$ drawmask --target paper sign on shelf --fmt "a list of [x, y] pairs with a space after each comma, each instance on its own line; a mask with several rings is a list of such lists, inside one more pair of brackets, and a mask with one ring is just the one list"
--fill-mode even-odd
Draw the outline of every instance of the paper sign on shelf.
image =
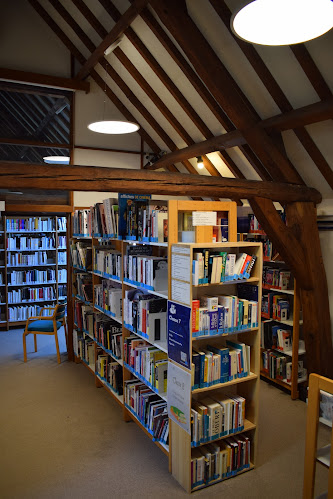
[[190, 282], [191, 268], [191, 261], [190, 256], [172, 253], [172, 272], [171, 277], [177, 279], [188, 282]]
[[171, 284], [171, 299], [185, 304], [190, 305], [190, 283], [185, 282], [172, 279]]
[[190, 329], [191, 307], [190, 307], [168, 300], [168, 352], [169, 358], [187, 369], [191, 370], [190, 359]]
[[217, 224], [217, 212], [210, 212], [212, 211], [206, 212], [194, 211], [192, 215], [192, 225], [195, 226], [206, 226], [204, 225], [212, 226], [216, 226]]
[[171, 362], [168, 362], [168, 376], [167, 395], [168, 412], [169, 418], [182, 428], [188, 433], [191, 434], [191, 373], [188, 372]]

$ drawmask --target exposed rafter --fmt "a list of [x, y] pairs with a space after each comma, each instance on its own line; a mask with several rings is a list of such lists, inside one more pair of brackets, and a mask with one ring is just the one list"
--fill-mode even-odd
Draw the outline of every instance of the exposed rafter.
[[105, 50], [113, 43], [114, 43], [119, 36], [123, 34], [128, 27], [134, 20], [143, 8], [147, 5], [149, 0], [135, 0], [133, 3], [119, 20], [102, 42], [95, 50], [91, 55], [77, 74], [76, 78], [80, 80], [86, 78], [90, 72], [90, 71], [99, 61], [104, 55]]
[[55, 76], [47, 75], [4, 68], [0, 68], [0, 80], [2, 81], [20, 83], [40, 86], [74, 91], [78, 90], [85, 91], [87, 94], [91, 88], [89, 82], [81, 81], [77, 79], [71, 79]]
[[[283, 113], [292, 112], [292, 106], [253, 45], [246, 42], [234, 35], [230, 27], [231, 12], [224, 0], [210, 0], [210, 2], [219, 16], [250, 63], [263, 83], [275, 102]], [[330, 100], [332, 96], [331, 92], [304, 45], [301, 44], [290, 47], [321, 99]], [[297, 137], [321, 173], [333, 189], [333, 173], [331, 168], [308, 132], [304, 127], [307, 123], [302, 121], [298, 126], [295, 122], [293, 127]], [[322, 119], [332, 118], [330, 114], [327, 118], [323, 117]], [[325, 104], [321, 109], [325, 110]]]
[[17, 164], [0, 162], [0, 183], [4, 188], [13, 187], [36, 189], [42, 189], [51, 184], [53, 190], [109, 191], [147, 193], [169, 195], [217, 197], [233, 199], [253, 199], [258, 196], [283, 203], [302, 201], [317, 203], [321, 202], [321, 195], [317, 190], [301, 185], [273, 182], [247, 180], [164, 172], [158, 172], [143, 170], [125, 169], [90, 166], [74, 166], [54, 165], [50, 166], [31, 164]]

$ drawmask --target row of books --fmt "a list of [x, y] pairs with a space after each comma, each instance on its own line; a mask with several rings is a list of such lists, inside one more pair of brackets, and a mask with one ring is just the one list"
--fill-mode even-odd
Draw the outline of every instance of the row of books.
[[67, 246], [67, 240], [66, 236], [58, 236], [58, 248], [66, 248]]
[[212, 386], [216, 384], [223, 383], [239, 378], [248, 376], [250, 373], [250, 346], [242, 343], [226, 340], [226, 346], [220, 348], [209, 345], [204, 349], [197, 351], [193, 349], [192, 358], [192, 389], [202, 388]]
[[96, 373], [102, 380], [106, 382], [109, 387], [119, 395], [123, 395], [123, 374], [122, 367], [116, 362], [114, 362], [110, 356], [106, 354], [98, 354], [97, 358]]
[[58, 229], [58, 231], [63, 231], [64, 233], [67, 229], [67, 224], [66, 217], [57, 217]]
[[150, 290], [159, 291], [166, 291], [168, 288], [168, 262], [166, 258], [161, 257], [134, 255], [124, 255], [124, 281], [136, 284], [136, 285], [144, 287]]
[[245, 435], [239, 435], [241, 436], [229, 437], [218, 443], [212, 443], [192, 450], [191, 465], [191, 489], [200, 486], [207, 485], [216, 480], [221, 480], [235, 475], [241, 471], [250, 467], [250, 439]]
[[59, 252], [58, 255], [58, 265], [66, 265], [67, 263], [67, 256], [66, 252]]
[[132, 335], [124, 339], [124, 361], [136, 374], [141, 376], [149, 387], [154, 389], [160, 393], [166, 393], [167, 389], [167, 375], [168, 357], [166, 353], [149, 344], [144, 340]]
[[117, 200], [110, 198], [106, 199], [101, 203], [97, 203], [89, 209], [76, 211], [73, 218], [73, 231], [74, 235], [101, 237], [158, 242], [163, 242], [167, 241], [167, 218], [168, 220], [167, 207], [165, 204], [153, 204], [148, 195], [123, 194], [119, 194]]
[[122, 327], [117, 323], [103, 314], [95, 313], [94, 318], [94, 337], [99, 345], [102, 345], [102, 347], [112, 353], [113, 357], [119, 360], [123, 358], [122, 335]]
[[67, 269], [58, 269], [58, 283], [66, 283], [67, 281]]
[[118, 194], [119, 216], [119, 231], [118, 235], [123, 239], [146, 241], [163, 242], [167, 241], [167, 222], [168, 216], [166, 204], [158, 204], [150, 199], [151, 195]]
[[124, 310], [123, 314], [125, 326], [129, 329], [145, 337], [152, 342], [159, 341], [166, 342], [167, 337], [167, 300], [140, 290], [125, 290], [125, 294], [123, 306]]
[[46, 249], [44, 250], [51, 249], [56, 249], [56, 244], [55, 239], [52, 235], [51, 237], [47, 236], [38, 237], [38, 238], [22, 236], [15, 236], [13, 237], [8, 237], [6, 241], [6, 246], [8, 251], [13, 250], [20, 250], [22, 251], [27, 250]]
[[222, 295], [214, 296], [204, 295], [197, 299], [192, 301], [192, 335], [195, 337], [205, 335], [209, 335], [229, 333], [233, 331], [257, 327], [258, 323], [258, 301], [250, 300], [233, 295]]
[[[8, 308], [8, 315], [9, 321], [21, 321], [26, 320], [30, 317], [39, 315], [40, 313], [41, 307], [38, 305], [21, 305], [23, 306], [9, 307]], [[47, 311], [43, 311], [43, 315], [47, 316], [50, 315]]]
[[153, 437], [153, 439], [168, 444], [169, 440], [169, 420], [167, 410], [167, 403], [163, 400], [154, 392], [148, 388], [145, 384], [138, 380], [130, 380], [124, 382], [124, 401], [125, 405], [137, 418]]
[[88, 219], [88, 229], [92, 235], [105, 237], [106, 236], [111, 236], [116, 238], [118, 235], [118, 206], [117, 201], [111, 198], [108, 198], [90, 208]]
[[91, 275], [86, 275], [81, 273], [77, 273], [75, 277], [76, 277], [75, 281], [73, 281], [73, 289], [74, 293], [86, 301], [92, 303], [93, 299], [93, 288], [92, 279]]
[[262, 298], [261, 313], [263, 317], [272, 319], [282, 321], [288, 320], [290, 316], [291, 302], [291, 297], [287, 295], [279, 294], [272, 292], [266, 293], [268, 294], [263, 294]]
[[191, 411], [191, 443], [192, 447], [198, 446], [203, 443], [211, 441], [233, 433], [242, 431], [244, 429], [245, 411], [245, 398], [238, 395], [217, 395], [214, 397], [207, 397], [199, 401], [193, 401]]
[[290, 383], [291, 382], [292, 364], [291, 360], [289, 356], [287, 357], [284, 355], [275, 351], [269, 350], [264, 350], [262, 353], [263, 367], [263, 371], [268, 374], [270, 378], [274, 379], [283, 380]]
[[22, 271], [13, 271], [7, 274], [8, 282], [9, 285], [29, 284], [38, 283], [43, 283], [54, 282], [56, 279], [56, 273], [54, 269], [41, 270], [33, 269], [32, 270]]
[[92, 247], [86, 244], [86, 242], [72, 241], [70, 245], [71, 258], [72, 266], [84, 269], [90, 269], [92, 262]]
[[73, 330], [73, 346], [75, 355], [81, 359], [87, 364], [89, 365], [91, 369], [95, 372], [95, 343], [90, 337], [85, 335], [80, 332]]
[[291, 271], [265, 266], [263, 268], [263, 285], [277, 288], [283, 290], [289, 289], [291, 275]]
[[[292, 348], [292, 338], [293, 340], [292, 328], [284, 327], [286, 326], [281, 327], [281, 325], [273, 321], [262, 321], [261, 342], [261, 347], [264, 348], [279, 350], [285, 353], [291, 354]], [[301, 344], [304, 342], [300, 339]]]
[[46, 251], [39, 251], [31, 254], [13, 253], [7, 253], [7, 265], [11, 266], [22, 265], [38, 265], [51, 264], [55, 264], [54, 258], [49, 258]]
[[[16, 231], [20, 230], [33, 231], [51, 231], [55, 230], [55, 218], [49, 218], [43, 219], [40, 217], [31, 217], [27, 218], [6, 218], [6, 229], [8, 233], [12, 230]], [[59, 217], [58, 220], [63, 220], [67, 220], [63, 217]], [[59, 226], [59, 221], [57, 225]], [[60, 223], [62, 226], [62, 221]]]
[[93, 267], [95, 272], [116, 278], [117, 279], [121, 280], [122, 257], [120, 252], [111, 248], [106, 249], [96, 249], [94, 253], [94, 262]]
[[24, 301], [47, 300], [54, 300], [56, 299], [54, 287], [44, 287], [38, 288], [24, 288], [16, 290], [8, 291], [8, 303], [14, 304], [16, 303], [20, 303]]
[[249, 279], [257, 257], [243, 252], [238, 254], [208, 249], [204, 249], [201, 251], [195, 251], [192, 267], [192, 284], [197, 285], [211, 283], [217, 283], [241, 279]]
[[108, 312], [114, 317], [118, 318], [122, 317], [122, 291], [121, 287], [115, 287], [116, 283], [114, 284], [106, 280], [102, 280], [102, 283], [94, 286], [95, 299], [95, 303], [99, 308], [104, 310]]
[[67, 286], [63, 284], [58, 285], [58, 296], [59, 298], [63, 298], [67, 297]]

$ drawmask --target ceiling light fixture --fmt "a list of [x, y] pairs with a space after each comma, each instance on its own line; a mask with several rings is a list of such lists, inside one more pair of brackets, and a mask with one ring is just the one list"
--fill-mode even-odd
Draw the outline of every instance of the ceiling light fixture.
[[123, 39], [123, 35], [121, 35], [104, 51], [104, 55], [106, 56], [113, 52], [120, 44], [121, 43]]
[[203, 169], [204, 165], [203, 161], [202, 156], [197, 156], [197, 166], [199, 169]]
[[47, 157], [43, 157], [44, 162], [50, 164], [69, 164], [70, 160], [70, 157], [66, 156], [45, 156]]
[[106, 95], [106, 89], [107, 67], [107, 63], [105, 66], [105, 77], [104, 82], [105, 86], [104, 91], [104, 96], [103, 109], [102, 120], [90, 123], [88, 126], [88, 129], [94, 132], [105, 134], [123, 134], [132, 133], [138, 131], [140, 127], [139, 125], [133, 122], [126, 121], [120, 120], [105, 120]]
[[140, 127], [136, 123], [124, 121], [106, 120], [95, 122], [88, 125], [88, 129], [95, 132], [99, 133], [108, 134], [123, 134], [136, 132]]
[[257, 0], [251, 1], [247, 0], [239, 10], [232, 15], [231, 22], [231, 27], [234, 33], [240, 38], [246, 41], [257, 44], [277, 46], [282, 45], [288, 45], [300, 43], [319, 37], [328, 31], [333, 27], [333, 4], [332, 0]]

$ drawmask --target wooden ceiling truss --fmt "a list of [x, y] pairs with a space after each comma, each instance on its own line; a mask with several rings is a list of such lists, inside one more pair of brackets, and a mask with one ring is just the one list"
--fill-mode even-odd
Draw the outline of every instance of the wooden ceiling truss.
[[[83, 79], [89, 74], [128, 120], [139, 122], [115, 94], [94, 67], [98, 62], [159, 138], [171, 152], [157, 161], [151, 168], [165, 168], [178, 173], [110, 169], [91, 167], [72, 167], [44, 167], [44, 175], [38, 167], [31, 165], [27, 173], [19, 169], [10, 171], [4, 162], [0, 167], [0, 177], [19, 189], [27, 185], [42, 188], [46, 181], [69, 190], [111, 190], [145, 192], [175, 195], [185, 195], [227, 197], [234, 199], [248, 198], [258, 219], [282, 256], [290, 266], [299, 283], [303, 306], [303, 328], [307, 351], [313, 352], [308, 359], [309, 371], [333, 377], [333, 364], [328, 361], [333, 356], [326, 276], [322, 260], [317, 226], [315, 205], [320, 201], [320, 194], [306, 187], [302, 178], [287, 156], [280, 131], [292, 129], [328, 184], [333, 187], [332, 169], [306, 129], [304, 125], [332, 118], [333, 101], [332, 93], [303, 45], [292, 46], [293, 53], [318, 94], [321, 102], [295, 110], [253, 46], [234, 38], [283, 114], [262, 121], [258, 114], [188, 14], [185, 0], [151, 0], [149, 9], [145, 0], [132, 0], [130, 8], [122, 15], [110, 0], [98, 0], [115, 23], [109, 34], [82, 0], [71, 1], [103, 40], [97, 47], [58, 0], [48, 1], [92, 54], [86, 59], [37, 0], [28, 0], [82, 66], [75, 79]], [[120, 47], [114, 49], [114, 54], [187, 146], [181, 150], [105, 58], [104, 51], [123, 31], [138, 52], [205, 139], [200, 143], [196, 143]], [[225, 134], [215, 137], [203, 120], [181, 93], [169, 76], [130, 26], [138, 13], [158, 39], [225, 130]], [[199, 176], [188, 159], [217, 151], [236, 179], [223, 179], [217, 168], [205, 157], [205, 165], [211, 176]], [[226, 149], [238, 147], [263, 181], [248, 182]], [[211, 4], [225, 25], [229, 28], [230, 11], [223, 0], [210, 0]], [[141, 125], [140, 133], [142, 140], [159, 156], [160, 148]], [[273, 204], [273, 199], [286, 205], [287, 225], [282, 222]], [[179, 173], [174, 165], [180, 161], [191, 175]], [[179, 50], [162, 26], [167, 29], [179, 46]], [[150, 9], [155, 11], [158, 21]]]

